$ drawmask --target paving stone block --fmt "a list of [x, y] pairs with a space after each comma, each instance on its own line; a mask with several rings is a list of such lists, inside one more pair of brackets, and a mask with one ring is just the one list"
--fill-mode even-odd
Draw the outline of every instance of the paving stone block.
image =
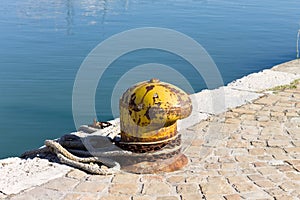
[[111, 194], [115, 194], [130, 195], [135, 195], [141, 192], [140, 191], [140, 190], [137, 184], [138, 183], [115, 183], [111, 185], [109, 189], [109, 193]]
[[226, 117], [225, 122], [227, 124], [240, 124], [241, 120], [240, 122], [240, 119], [236, 118], [228, 118], [226, 115], [227, 119]]
[[256, 190], [257, 190], [257, 188], [253, 183], [249, 181], [244, 181], [246, 182], [240, 181], [242, 182], [236, 182], [232, 185], [236, 191], [241, 192], [250, 192]]
[[231, 150], [231, 154], [233, 157], [238, 155], [242, 155], [246, 156], [248, 153], [247, 149], [243, 148], [236, 148]]
[[7, 197], [6, 195], [0, 192], [0, 199], [3, 199]]
[[224, 123], [221, 127], [220, 131], [219, 129], [220, 132], [229, 133], [233, 133], [237, 132], [240, 128], [240, 124], [238, 123]]
[[224, 200], [224, 199], [222, 195], [214, 194], [209, 194], [205, 195], [205, 198], [203, 199], [208, 200]]
[[241, 121], [242, 126], [243, 125], [252, 126], [258, 126], [259, 122], [256, 120], [243, 120], [245, 121]]
[[220, 156], [221, 157], [230, 155], [231, 150], [227, 148], [222, 148], [224, 147], [216, 149], [214, 151], [214, 155], [216, 156]]
[[145, 196], [134, 196], [133, 195], [132, 200], [152, 200], [157, 199], [155, 197], [151, 196], [147, 196], [143, 195]]
[[226, 147], [231, 148], [247, 148], [250, 144], [249, 142], [242, 140], [231, 140], [227, 141]]
[[271, 139], [267, 141], [268, 146], [273, 147], [284, 147], [291, 146], [291, 141], [289, 140], [283, 140], [275, 139], [277, 140], [273, 139]]
[[270, 120], [270, 116], [256, 116], [255, 119], [256, 120], [260, 122], [266, 122]]
[[86, 180], [89, 181], [101, 182], [106, 183], [110, 183], [113, 177], [113, 175], [89, 175], [91, 176], [87, 176]]
[[107, 189], [107, 184], [101, 182], [91, 181], [84, 181], [82, 182], [81, 182], [76, 186], [74, 191], [81, 192], [102, 192], [106, 187]]
[[259, 162], [253, 162], [254, 167], [258, 168], [261, 167], [266, 167], [269, 165], [265, 162], [257, 161]]
[[224, 196], [225, 199], [228, 200], [241, 200], [242, 199], [240, 195], [238, 194], [232, 194]]
[[195, 183], [199, 184], [202, 183], [206, 183], [207, 181], [207, 175], [203, 175], [204, 174], [200, 175], [195, 175], [187, 176], [186, 181], [188, 183]]
[[193, 183], [188, 183], [190, 184], [186, 183], [188, 184], [180, 184], [176, 187], [177, 191], [177, 193], [182, 194], [187, 194], [198, 193], [200, 188], [199, 187], [197, 184]]
[[281, 184], [280, 187], [281, 188], [285, 191], [298, 190], [300, 188], [300, 184], [297, 183], [292, 181], [291, 179], [291, 181], [287, 181]]
[[292, 196], [290, 195], [286, 195], [278, 194], [280, 195], [275, 195], [274, 198], [277, 199], [291, 200], [295, 200], [296, 199]]
[[98, 194], [94, 194], [88, 193], [90, 194], [85, 194], [80, 197], [80, 200], [98, 200], [99, 199]]
[[251, 163], [255, 161], [256, 159], [257, 161], [257, 158], [253, 156], [249, 155], [251, 156], [237, 155], [239, 156], [235, 156], [235, 158], [238, 162]]
[[268, 127], [278, 128], [280, 129], [282, 125], [280, 122], [276, 121], [269, 121], [265, 122], [259, 122], [259, 126], [265, 128], [266, 128], [269, 130], [267, 131], [272, 133], [272, 129], [268, 129]]
[[69, 200], [80, 199], [78, 198], [82, 195], [79, 193], [70, 193], [66, 194], [63, 198], [63, 200]]
[[167, 178], [167, 180], [168, 182], [172, 184], [183, 183], [185, 182], [185, 175], [174, 175]]
[[245, 174], [255, 174], [257, 172], [254, 168], [253, 170], [253, 167], [250, 167], [242, 169], [242, 173]]
[[276, 184], [268, 180], [258, 180], [260, 181], [255, 181], [255, 184], [258, 186], [262, 188], [271, 188], [276, 186]]
[[221, 163], [221, 168], [222, 170], [235, 171], [239, 168], [238, 167], [237, 163], [233, 162], [234, 163], [228, 163], [224, 162], [226, 163]]
[[263, 155], [261, 156], [257, 156], [257, 159], [263, 161], [270, 161], [274, 159], [276, 157], [272, 155]]
[[163, 182], [151, 182], [149, 183], [145, 183], [144, 186], [143, 191], [142, 193], [146, 195], [169, 195], [171, 192], [171, 187], [167, 184]]
[[255, 114], [242, 114], [240, 117], [241, 121], [253, 121], [257, 120]]
[[79, 180], [84, 179], [87, 177], [87, 173], [86, 173], [82, 171], [77, 169], [74, 169], [70, 171], [66, 176], [67, 177], [77, 179]]
[[253, 149], [249, 149], [249, 154], [256, 156], [257, 155], [264, 155], [265, 151], [265, 149], [263, 148], [251, 148]]
[[151, 181], [158, 182], [163, 182], [165, 181], [165, 177], [161, 175], [151, 174], [146, 174], [142, 176], [141, 177], [141, 182], [153, 182]]
[[263, 175], [268, 175], [281, 173], [275, 168], [270, 166], [267, 167], [265, 167], [257, 168], [257, 171], [261, 173]]
[[287, 192], [285, 192], [285, 191], [278, 187], [273, 188], [265, 189], [265, 190], [269, 195], [274, 196], [281, 195]]
[[294, 168], [291, 166], [286, 164], [284, 165], [280, 165], [276, 166], [276, 170], [277, 169], [282, 172], [285, 172], [286, 175], [286, 172], [290, 172], [294, 171]]
[[221, 177], [216, 177], [218, 178], [209, 178], [207, 183], [201, 185], [202, 192], [206, 195], [219, 194], [231, 194], [235, 191], [234, 190], [228, 183], [225, 179]]
[[260, 99], [254, 101], [254, 105], [255, 104], [270, 105], [271, 106], [275, 104], [279, 99], [280, 101], [280, 98], [275, 95], [269, 95], [261, 98], [258, 98]]
[[100, 197], [100, 200], [132, 200], [130, 196], [118, 195], [110, 195], [106, 196]]
[[243, 107], [237, 107], [239, 108], [235, 108], [231, 109], [232, 112], [240, 114], [238, 115], [241, 116], [243, 114], [245, 114], [253, 116], [254, 113], [255, 115], [256, 111], [254, 110], [247, 109]]
[[284, 179], [284, 178], [281, 173], [279, 173], [275, 174], [267, 175], [266, 177], [273, 182], [278, 183], [282, 182]]
[[255, 174], [251, 175], [246, 176], [252, 181], [256, 181], [265, 180], [266, 178], [260, 174]]
[[300, 153], [300, 147], [285, 147], [284, 150], [290, 154], [295, 154]]
[[112, 182], [115, 183], [137, 183], [140, 177], [139, 176], [139, 175], [127, 173], [123, 173], [125, 174], [117, 174], [113, 177]]
[[288, 172], [284, 174], [292, 180], [296, 181], [300, 181], [300, 173], [296, 171], [294, 172]]
[[266, 147], [267, 146], [267, 142], [263, 140], [257, 140], [255, 141], [251, 141], [250, 144], [255, 147]]
[[79, 181], [74, 179], [65, 177], [61, 177], [50, 181], [44, 185], [42, 186], [45, 188], [46, 188], [59, 191], [71, 191], [79, 182]]
[[277, 135], [277, 134], [281, 135], [284, 131], [281, 127], [277, 127], [267, 126], [269, 127], [265, 127], [261, 132], [261, 135]]
[[291, 165], [296, 166], [296, 165], [300, 165], [300, 159], [286, 159], [288, 160], [284, 160]]
[[204, 168], [208, 170], [215, 170], [220, 168], [220, 164], [218, 163], [206, 163], [205, 165], [204, 163]]
[[162, 197], [157, 197], [156, 200], [180, 200], [180, 197], [178, 196], [160, 196]]
[[199, 200], [203, 199], [203, 195], [199, 194], [184, 194], [182, 195], [181, 196], [181, 200]]
[[40, 187], [35, 187], [34, 189], [30, 190], [15, 196], [11, 197], [10, 200], [20, 200], [39, 199], [48, 200], [59, 199], [63, 197], [64, 193], [60, 191], [57, 191], [44, 188]]
[[270, 148], [266, 148], [266, 153], [270, 155], [271, 155], [277, 159], [278, 159], [282, 160], [280, 159], [286, 160], [290, 158], [286, 155], [286, 152], [282, 149], [284, 148], [272, 147], [268, 147]]
[[246, 199], [249, 200], [247, 199], [251, 200], [266, 199], [273, 199], [272, 196], [271, 196], [266, 192], [262, 190], [256, 190], [254, 191], [249, 192], [245, 193], [242, 193], [241, 196]]
[[224, 176], [224, 177], [233, 176], [236, 174], [236, 171], [222, 170], [218, 170], [218, 174]]

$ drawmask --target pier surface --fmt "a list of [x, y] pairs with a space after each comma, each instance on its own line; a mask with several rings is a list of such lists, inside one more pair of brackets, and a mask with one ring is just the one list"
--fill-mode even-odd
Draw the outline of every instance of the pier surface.
[[[181, 123], [182, 134], [186, 135], [184, 143], [187, 144], [184, 152], [190, 160], [188, 165], [183, 169], [172, 173], [139, 175], [122, 172], [107, 176], [91, 175], [73, 168], [39, 159], [27, 160], [16, 158], [5, 159], [0, 161], [0, 199], [66, 199], [137, 200], [195, 200], [204, 199], [208, 200], [267, 199], [300, 199], [300, 82], [293, 81], [300, 78], [300, 61], [294, 60], [248, 76], [233, 82], [222, 88], [210, 91], [204, 91], [194, 95], [194, 100], [198, 105], [191, 118], [187, 121]], [[224, 101], [221, 107], [210, 105], [213, 99], [221, 96]], [[282, 87], [275, 87], [280, 85], [287, 85]], [[211, 101], [204, 98], [211, 98]]]

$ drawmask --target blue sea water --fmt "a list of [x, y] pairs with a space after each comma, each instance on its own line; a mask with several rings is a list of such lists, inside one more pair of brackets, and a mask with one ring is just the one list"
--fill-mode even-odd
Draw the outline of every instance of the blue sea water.
[[[72, 113], [72, 91], [76, 74], [81, 64], [90, 51], [103, 41], [113, 35], [130, 29], [144, 27], [161, 27], [175, 30], [187, 35], [202, 45], [210, 55], [216, 64], [221, 74], [225, 84], [243, 76], [295, 58], [296, 54], [296, 36], [300, 22], [300, 0], [277, 1], [265, 0], [261, 1], [257, 0], [248, 1], [242, 0], [168, 0], [162, 1], [146, 0], [10, 0], [0, 2], [0, 158], [19, 155], [26, 150], [40, 147], [44, 140], [60, 137], [61, 135], [75, 130]], [[190, 78], [192, 87], [196, 92], [207, 87], [201, 78], [197, 77], [193, 78], [194, 72], [187, 62], [172, 53], [153, 50], [145, 50], [130, 53], [120, 57], [110, 67], [111, 72], [104, 79], [100, 81], [96, 96], [96, 107], [98, 120], [108, 120], [112, 118], [110, 99], [113, 88], [120, 77], [132, 66], [155, 62], [184, 69], [184, 75]]]

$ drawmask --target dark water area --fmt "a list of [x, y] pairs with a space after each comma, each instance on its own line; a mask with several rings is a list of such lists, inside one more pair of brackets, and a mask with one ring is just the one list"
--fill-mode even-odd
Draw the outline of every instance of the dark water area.
[[[161, 27], [175, 30], [192, 38], [204, 47], [214, 61], [218, 68], [225, 84], [243, 76], [295, 58], [296, 54], [296, 37], [300, 22], [300, 0], [274, 1], [269, 0], [261, 1], [256, 0], [250, 1], [238, 0], [234, 1], [224, 0], [189, 0], [185, 1], [173, 0], [160, 1], [132, 0], [22, 0], [0, 1], [0, 139], [0, 158], [19, 155], [26, 150], [32, 149], [41, 146], [44, 140], [60, 137], [61, 135], [75, 130], [72, 113], [72, 96], [73, 86], [77, 71], [88, 54], [93, 49], [101, 42], [115, 34], [131, 29], [143, 27]], [[123, 74], [133, 66], [149, 63], [160, 63], [177, 69], [185, 69], [181, 73], [188, 78], [194, 91], [198, 92], [207, 87], [201, 77], [197, 76], [188, 62], [172, 53], [146, 49], [121, 56], [111, 65], [99, 83], [96, 96], [96, 107], [98, 120], [108, 120], [113, 118], [111, 110], [111, 97], [114, 86]]]

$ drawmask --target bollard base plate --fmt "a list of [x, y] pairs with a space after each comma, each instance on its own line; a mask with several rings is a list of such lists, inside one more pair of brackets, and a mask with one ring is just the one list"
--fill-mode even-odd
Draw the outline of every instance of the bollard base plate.
[[171, 172], [176, 171], [181, 169], [188, 164], [188, 159], [184, 154], [180, 153], [179, 154], [173, 157], [165, 159], [161, 159], [159, 160], [149, 162], [147, 161], [137, 163], [130, 165], [125, 165], [125, 166], [120, 163], [121, 165], [121, 169], [124, 171], [132, 173], [141, 174], [157, 174], [165, 172]]

